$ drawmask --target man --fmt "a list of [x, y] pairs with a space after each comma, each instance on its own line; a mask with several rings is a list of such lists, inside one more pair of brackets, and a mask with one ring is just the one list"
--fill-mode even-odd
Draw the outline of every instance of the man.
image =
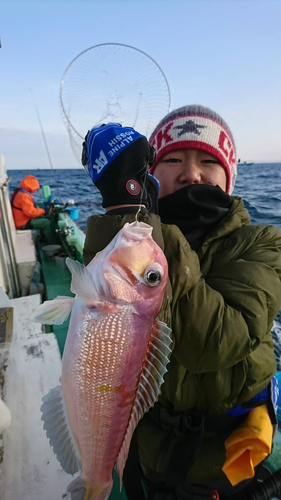
[[[237, 463], [238, 476], [226, 473], [226, 440], [239, 426], [243, 426], [255, 406], [263, 408], [265, 420], [269, 426], [269, 448], [271, 444], [275, 420], [270, 394], [270, 385], [276, 369], [271, 332], [272, 323], [279, 310], [281, 302], [281, 232], [273, 226], [253, 226], [241, 198], [231, 196], [237, 172], [235, 144], [229, 127], [218, 114], [202, 106], [186, 106], [170, 113], [159, 123], [151, 137], [151, 144], [155, 147], [156, 158], [144, 137], [129, 128], [114, 124], [92, 129], [86, 136], [81, 160], [102, 195], [106, 214], [92, 217], [88, 220], [83, 262], [87, 265], [97, 252], [103, 249], [126, 222], [133, 222], [138, 211], [138, 219], [153, 226], [153, 238], [164, 251], [169, 265], [169, 280], [159, 317], [172, 329], [174, 341], [172, 354], [158, 403], [139, 423], [137, 429], [138, 456], [149, 500], [207, 500], [211, 498], [230, 499], [239, 497], [257, 471], [248, 460], [246, 467], [244, 460]], [[148, 166], [160, 182], [159, 216], [156, 215], [155, 182], [147, 176]]]
[[33, 194], [41, 188], [36, 177], [32, 175], [26, 175], [20, 183], [20, 187], [15, 189], [12, 194], [11, 200], [12, 210], [16, 228], [19, 229], [40, 229], [45, 237], [46, 243], [52, 243], [52, 237], [50, 221], [45, 215], [45, 209], [36, 207], [33, 197]]

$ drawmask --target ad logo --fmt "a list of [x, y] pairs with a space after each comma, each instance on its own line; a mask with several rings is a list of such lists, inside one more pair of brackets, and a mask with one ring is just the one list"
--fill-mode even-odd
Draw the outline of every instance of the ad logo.
[[108, 161], [103, 151], [104, 150], [101, 150], [98, 159], [97, 157], [95, 161], [93, 164], [93, 170], [94, 168], [97, 172], [99, 174], [104, 168], [108, 163]]
[[129, 180], [128, 182], [127, 180], [126, 187], [127, 191], [132, 195], [138, 195], [140, 192], [140, 186], [138, 182], [134, 180]]

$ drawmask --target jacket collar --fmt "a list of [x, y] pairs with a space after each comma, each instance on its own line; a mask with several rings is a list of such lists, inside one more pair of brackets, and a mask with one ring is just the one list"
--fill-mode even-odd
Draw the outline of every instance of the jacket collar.
[[217, 227], [206, 236], [201, 247], [203, 251], [207, 247], [209, 246], [212, 241], [222, 237], [224, 237], [232, 233], [237, 229], [245, 225], [250, 224], [251, 220], [250, 215], [248, 211], [244, 206], [242, 198], [235, 196], [230, 196], [233, 202], [227, 214], [220, 222]]

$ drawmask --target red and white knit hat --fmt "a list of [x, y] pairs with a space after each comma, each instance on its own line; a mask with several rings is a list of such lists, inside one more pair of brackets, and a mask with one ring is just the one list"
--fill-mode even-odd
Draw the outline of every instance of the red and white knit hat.
[[226, 192], [231, 194], [234, 188], [235, 181], [237, 174], [237, 167], [235, 143], [231, 132], [225, 121], [216, 113], [210, 109], [199, 105], [190, 105], [176, 109], [165, 116], [156, 127], [150, 138], [150, 144], [155, 148], [156, 156], [155, 161], [149, 172], [152, 173], [160, 159], [169, 152], [179, 149], [197, 149], [202, 150], [212, 155], [220, 161], [226, 172], [227, 180]]

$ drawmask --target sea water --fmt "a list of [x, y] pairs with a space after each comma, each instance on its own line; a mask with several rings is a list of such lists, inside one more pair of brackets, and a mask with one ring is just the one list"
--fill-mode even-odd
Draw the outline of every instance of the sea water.
[[[272, 224], [281, 229], [281, 163], [262, 163], [250, 165], [238, 166], [238, 174], [233, 195], [242, 196], [245, 206], [249, 211], [251, 218], [253, 224]], [[21, 180], [25, 175], [30, 174], [35, 175], [38, 179], [40, 186], [46, 185], [50, 186], [53, 197], [64, 203], [71, 199], [74, 200], [79, 210], [79, 218], [77, 222], [83, 231], [86, 231], [87, 220], [91, 215], [105, 213], [101, 205], [102, 199], [99, 192], [83, 168], [77, 169], [41, 169], [26, 171], [28, 170], [9, 170], [8, 175], [11, 179], [9, 186], [10, 192], [18, 186]], [[281, 370], [281, 328], [281, 315], [279, 315], [274, 325], [273, 334], [275, 338], [277, 347], [278, 369]], [[35, 194], [35, 200], [43, 201], [42, 189]]]
[[[233, 194], [240, 196], [244, 199], [245, 205], [249, 211], [254, 224], [273, 224], [281, 229], [281, 163], [265, 163], [246, 166], [238, 166], [238, 174]], [[87, 220], [91, 215], [104, 212], [101, 203], [102, 200], [99, 192], [90, 179], [84, 169], [57, 169], [53, 170], [49, 169], [28, 170], [9, 170], [7, 174], [11, 177], [10, 188], [10, 192], [19, 185], [20, 181], [25, 175], [30, 174], [35, 175], [38, 179], [41, 186], [46, 185], [50, 186], [54, 198], [61, 199], [64, 203], [71, 199], [75, 201], [80, 210], [78, 223], [85, 232]], [[35, 199], [43, 201], [42, 190], [35, 194]]]

